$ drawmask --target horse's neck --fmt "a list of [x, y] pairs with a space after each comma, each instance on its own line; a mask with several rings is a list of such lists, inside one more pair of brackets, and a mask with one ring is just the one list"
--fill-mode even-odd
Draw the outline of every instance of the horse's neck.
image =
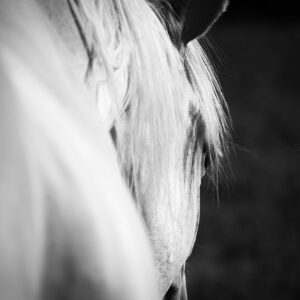
[[[64, 61], [67, 58], [43, 16], [31, 0], [25, 1], [0, 0], [0, 137], [0, 236], [0, 299], [42, 299], [36, 295], [48, 284], [55, 284], [50, 289], [51, 293], [58, 289], [66, 290], [72, 285], [76, 294], [61, 294], [59, 298], [71, 299], [157, 299], [151, 256], [146, 237], [126, 188], [121, 178], [112, 144], [107, 133], [102, 127], [94, 110], [83, 104], [80, 98], [86, 99], [83, 84], [72, 79]], [[71, 274], [68, 273], [70, 265], [64, 265], [66, 259], [71, 259]], [[124, 294], [115, 297], [116, 291]], [[48, 295], [45, 299], [55, 299]]]

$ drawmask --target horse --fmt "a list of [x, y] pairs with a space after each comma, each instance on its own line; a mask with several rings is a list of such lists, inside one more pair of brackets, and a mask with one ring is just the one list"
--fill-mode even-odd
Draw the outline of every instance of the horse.
[[[206, 173], [217, 183], [222, 157], [226, 157], [227, 149], [226, 138], [228, 134], [227, 108], [217, 81], [203, 49], [196, 40], [197, 36], [202, 36], [225, 8], [225, 1], [189, 1], [103, 0], [99, 1], [51, 0], [38, 0], [40, 7], [46, 14], [69, 50], [69, 59], [75, 72], [93, 94], [94, 105], [99, 111], [99, 117], [104, 121], [105, 129], [111, 133], [118, 156], [119, 166], [135, 201], [138, 210], [144, 219], [152, 245], [156, 267], [158, 271], [160, 296], [169, 299], [186, 298], [184, 265], [194, 245], [199, 220], [200, 199], [199, 190], [202, 176]], [[197, 26], [193, 26], [197, 19]]]
[[194, 245], [199, 219], [200, 199], [199, 190], [202, 176], [207, 173], [217, 185], [222, 163], [228, 152], [227, 140], [230, 126], [227, 107], [217, 80], [210, 63], [203, 49], [196, 38], [204, 35], [215, 21], [227, 7], [228, 1], [182, 1], [178, 0], [168, 1], [151, 0], [77, 1], [71, 0], [59, 1], [39, 0], [42, 6], [71, 52], [76, 70], [88, 87], [94, 93], [99, 114], [105, 121], [107, 128], [111, 133], [118, 155], [120, 168], [135, 200], [136, 205], [146, 224], [153, 249], [156, 267], [159, 272], [160, 295], [166, 299], [186, 298], [184, 265]]
[[93, 107], [93, 97], [76, 74], [68, 58], [68, 51], [43, 12], [35, 1], [1, 0], [0, 5], [0, 84], [1, 88], [0, 107], [0, 298], [4, 300], [74, 299], [102, 299], [106, 300], [127, 299], [159, 299], [152, 254], [144, 226], [137, 213], [129, 192], [122, 178], [113, 144], [104, 124]]

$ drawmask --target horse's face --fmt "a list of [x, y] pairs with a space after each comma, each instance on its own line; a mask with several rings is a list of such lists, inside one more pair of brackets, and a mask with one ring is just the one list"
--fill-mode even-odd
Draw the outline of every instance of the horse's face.
[[[193, 22], [187, 25], [178, 22], [177, 26], [183, 29], [173, 28], [173, 16], [164, 11], [165, 25], [171, 39], [180, 52], [184, 61], [189, 80], [186, 91], [188, 94], [192, 86], [191, 98], [186, 107], [181, 109], [182, 116], [180, 130], [173, 138], [175, 146], [169, 153], [168, 165], [165, 172], [170, 174], [155, 173], [149, 164], [149, 169], [141, 173], [136, 180], [132, 179], [132, 173], [128, 167], [126, 175], [146, 224], [153, 247], [156, 262], [160, 275], [160, 287], [165, 299], [185, 299], [186, 295], [185, 278], [185, 263], [194, 245], [199, 221], [200, 207], [199, 191], [201, 183], [201, 179], [204, 175], [208, 166], [208, 162], [219, 154], [214, 153], [208, 154], [209, 134], [215, 135], [218, 129], [211, 129], [209, 118], [213, 116], [215, 124], [219, 122], [215, 116], [220, 112], [213, 108], [214, 112], [204, 113], [205, 109], [209, 109], [206, 100], [213, 106], [214, 92], [209, 91], [213, 83], [207, 83], [204, 75], [202, 79], [192, 77], [206, 72], [205, 62], [192, 59], [195, 49], [195, 40], [191, 46], [186, 45], [192, 39], [205, 33], [207, 29], [224, 8], [227, 1], [215, 1], [212, 6], [206, 6], [209, 17], [197, 23], [196, 30], [193, 26]], [[116, 144], [125, 152], [127, 142], [131, 137], [127, 131], [128, 127], [128, 115], [124, 114], [116, 124]], [[151, 147], [146, 134], [143, 143], [146, 161]], [[193, 9], [200, 8], [199, 1], [191, 1]], [[200, 21], [206, 13], [200, 10]], [[194, 89], [199, 88], [199, 93], [194, 94]], [[200, 65], [194, 69], [193, 63]], [[197, 16], [193, 15], [189, 21]], [[187, 10], [187, 16], [191, 11]], [[192, 81], [198, 81], [197, 85]], [[192, 97], [200, 97], [196, 100]], [[139, 189], [138, 194], [135, 189]]]
[[[184, 141], [182, 154], [188, 156], [187, 152], [191, 150], [195, 158], [193, 171], [195, 176], [187, 177], [195, 182], [195, 187], [185, 187], [183, 193], [182, 186], [182, 169], [184, 169], [179, 153], [174, 148], [174, 160], [171, 164], [169, 177], [164, 174], [153, 174], [151, 169], [143, 175], [141, 179], [136, 182], [132, 181], [132, 173], [127, 173], [127, 180], [135, 198], [140, 212], [145, 222], [148, 229], [150, 239], [153, 247], [155, 260], [160, 276], [159, 282], [162, 295], [168, 295], [163, 299], [178, 299], [172, 297], [182, 297], [186, 294], [185, 277], [185, 263], [193, 248], [196, 237], [199, 222], [200, 208], [200, 191], [201, 179], [205, 174], [208, 167], [203, 123], [201, 116], [193, 111], [189, 111], [186, 116], [188, 120], [185, 125], [186, 127], [186, 132], [194, 132], [181, 137]], [[126, 140], [130, 138], [127, 133], [126, 114], [116, 122], [113, 136], [116, 144], [121, 144], [122, 151], [126, 151], [126, 146], [122, 146], [122, 138]], [[190, 142], [190, 138], [196, 131], [197, 143]], [[146, 156], [148, 151], [146, 138], [144, 151]], [[136, 184], [139, 185], [140, 193], [136, 193]], [[183, 146], [178, 141], [178, 148]], [[198, 192], [191, 189], [198, 187]], [[158, 193], [157, 185], [161, 185]], [[197, 193], [197, 195], [189, 195], [189, 193]], [[166, 182], [170, 185], [166, 188]]]
[[[166, 39], [178, 42], [178, 51], [171, 49], [171, 42], [167, 45], [175, 54], [175, 58], [166, 55], [164, 60], [170, 59], [171, 70], [179, 73], [174, 77], [186, 82], [181, 87], [182, 97], [187, 98], [175, 110], [170, 102], [170, 112], [166, 111], [162, 102], [162, 110], [151, 108], [151, 98], [146, 106], [134, 106], [130, 101], [121, 115], [116, 116], [116, 109], [121, 108], [128, 91], [129, 81], [134, 79], [128, 78], [129, 70], [120, 68], [113, 75], [113, 85], [104, 84], [106, 78], [104, 67], [99, 64], [88, 69], [93, 53], [89, 53], [90, 47], [89, 43], [90, 29], [88, 23], [72, 3], [77, 2], [70, 0], [39, 0], [57, 28], [72, 54], [75, 68], [80, 77], [85, 80], [94, 94], [99, 107], [100, 114], [108, 129], [112, 129], [116, 147], [121, 157], [121, 166], [146, 224], [153, 247], [155, 260], [159, 271], [161, 294], [164, 296], [172, 284], [166, 298], [185, 296], [184, 264], [194, 245], [199, 218], [199, 191], [201, 179], [205, 172], [205, 161], [208, 154], [203, 151], [205, 143], [213, 143], [206, 138], [210, 133], [211, 123], [217, 123], [220, 112], [213, 102], [215, 91], [209, 76], [204, 75], [207, 68], [205, 59], [199, 62], [199, 67], [192, 65], [198, 63], [197, 59], [193, 60], [193, 52], [198, 51], [196, 46], [187, 47], [187, 51], [181, 51], [191, 39], [203, 34], [214, 19], [223, 1], [214, 1], [214, 6], [207, 5], [209, 18], [204, 18], [206, 12], [200, 9], [201, 16], [195, 16], [192, 11], [199, 8], [197, 3], [203, 1], [190, 1], [191, 9], [184, 9], [181, 4], [187, 1], [170, 1], [179, 15], [179, 20], [185, 19], [190, 21], [186, 23], [178, 22], [180, 30], [175, 32], [167, 20], [165, 25], [169, 32], [169, 38], [164, 31], [159, 33]], [[144, 108], [148, 105], [150, 118], [161, 124], [172, 124], [173, 121], [161, 121], [169, 113], [171, 118], [175, 117], [174, 128], [160, 128], [168, 134], [161, 139], [151, 136], [151, 132], [160, 132], [156, 129], [147, 127], [148, 118]], [[168, 81], [163, 65], [160, 70], [158, 65], [156, 76], [159, 81]], [[147, 34], [151, 34], [152, 27], [138, 38], [141, 42], [140, 47], [147, 42]], [[133, 116], [140, 109], [146, 120], [138, 116], [139, 122], [132, 122]], [[184, 61], [185, 71], [173, 67], [175, 61]], [[170, 95], [179, 98], [176, 94], [176, 83], [170, 86]], [[158, 57], [145, 57], [155, 66]], [[193, 20], [199, 18], [205, 21], [198, 23], [195, 30]], [[205, 114], [205, 110], [215, 110], [208, 118]], [[182, 52], [187, 52], [187, 57], [176, 58]], [[143, 1], [130, 1], [131, 6], [136, 2], [143, 7]], [[133, 153], [138, 155], [140, 159], [136, 165]], [[162, 149], [153, 149], [153, 143], [157, 144]], [[145, 128], [140, 134], [137, 127]], [[165, 86], [153, 86], [159, 90]], [[183, 10], [187, 16], [180, 15]], [[178, 109], [179, 117], [174, 115]], [[185, 94], [191, 94], [190, 100]], [[150, 116], [156, 110], [156, 116]], [[200, 73], [199, 78], [193, 73]], [[189, 78], [185, 75], [190, 71]], [[169, 143], [163, 142], [164, 137]], [[153, 106], [158, 105], [153, 100]], [[190, 14], [189, 20], [185, 18]], [[147, 79], [137, 78], [142, 81]], [[197, 95], [200, 99], [194, 99]], [[143, 55], [147, 54], [146, 49]]]

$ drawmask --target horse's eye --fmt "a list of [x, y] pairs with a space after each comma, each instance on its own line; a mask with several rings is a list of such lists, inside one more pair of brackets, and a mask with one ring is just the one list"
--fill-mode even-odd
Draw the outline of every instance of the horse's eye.
[[205, 154], [204, 165], [206, 171], [210, 166], [211, 164], [210, 156], [207, 154]]
[[206, 142], [204, 142], [203, 145], [202, 152], [204, 159], [204, 169], [207, 170], [211, 164], [210, 156], [209, 154], [208, 147]]

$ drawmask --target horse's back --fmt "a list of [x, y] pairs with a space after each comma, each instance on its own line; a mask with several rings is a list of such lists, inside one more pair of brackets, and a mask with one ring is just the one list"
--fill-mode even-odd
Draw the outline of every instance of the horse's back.
[[0, 109], [0, 298], [4, 300], [33, 299], [156, 299], [157, 295], [151, 256], [145, 233], [128, 192], [122, 181], [111, 141], [99, 120], [82, 85], [68, 69], [66, 53], [57, 37], [33, 1], [15, 1], [1, 0], [0, 13], [0, 86], [1, 90]]

